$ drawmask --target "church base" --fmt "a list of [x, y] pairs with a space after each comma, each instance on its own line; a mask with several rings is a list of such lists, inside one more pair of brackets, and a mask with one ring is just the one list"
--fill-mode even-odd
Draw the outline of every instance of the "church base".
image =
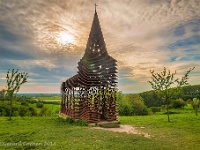
[[[101, 120], [97, 122], [93, 123], [91, 123], [86, 120], [89, 124], [87, 125], [92, 126], [97, 126], [107, 128], [116, 128], [120, 127], [120, 122], [118, 120], [112, 121]], [[67, 118], [71, 118], [71, 117], [63, 113], [59, 113], [59, 117], [66, 119]], [[74, 119], [75, 121], [80, 119]]]

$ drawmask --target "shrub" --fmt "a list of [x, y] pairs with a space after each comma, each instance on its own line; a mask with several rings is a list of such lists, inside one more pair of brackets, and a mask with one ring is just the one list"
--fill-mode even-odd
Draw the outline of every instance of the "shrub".
[[173, 108], [182, 108], [186, 105], [185, 101], [182, 100], [182, 99], [178, 99], [173, 101], [172, 102], [171, 104]]
[[161, 112], [161, 107], [151, 107], [151, 111], [154, 113], [159, 112]]
[[1, 109], [0, 112], [0, 116], [6, 116], [6, 111], [3, 109]]
[[39, 113], [40, 116], [44, 116], [51, 115], [52, 111], [51, 113], [51, 110], [47, 109], [49, 108], [43, 107]]
[[126, 95], [120, 98], [119, 103], [119, 115], [123, 115], [127, 116], [134, 115], [147, 115], [148, 113], [148, 111], [146, 105], [144, 103], [143, 99], [140, 95], [136, 94], [130, 94]]
[[142, 104], [134, 104], [132, 114], [135, 115], [148, 115], [148, 110], [146, 106]]
[[21, 105], [26, 106], [28, 106], [28, 102], [23, 101], [22, 103], [21, 101]]
[[74, 122], [73, 118], [68, 117], [67, 119], [66, 117], [66, 121], [68, 124], [72, 124]]
[[134, 115], [148, 115], [148, 111], [146, 106], [145, 106], [143, 98], [139, 95], [137, 94], [129, 94], [128, 96], [127, 94], [128, 101], [131, 106], [131, 114]]
[[19, 112], [18, 111], [14, 111], [13, 114], [13, 116], [19, 116]]
[[84, 120], [77, 120], [76, 122], [75, 120], [75, 124], [79, 126], [88, 126], [88, 122]]
[[126, 104], [122, 105], [119, 107], [119, 115], [126, 116], [130, 116], [131, 114], [131, 110], [130, 106], [129, 106]]
[[10, 113], [10, 105], [9, 101], [1, 101], [0, 104], [0, 110], [1, 116], [8, 116]]
[[37, 112], [35, 108], [33, 107], [29, 107], [29, 112], [30, 116], [37, 116]]
[[19, 105], [19, 110], [18, 111], [20, 116], [23, 117], [26, 115], [28, 115], [29, 110], [27, 106], [25, 106], [21, 105], [20, 107]]
[[44, 104], [40, 102], [37, 102], [36, 107], [39, 108], [43, 108]]

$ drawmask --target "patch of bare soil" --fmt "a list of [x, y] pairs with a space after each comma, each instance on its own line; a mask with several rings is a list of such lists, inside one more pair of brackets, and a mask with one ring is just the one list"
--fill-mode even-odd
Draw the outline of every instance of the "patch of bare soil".
[[147, 133], [143, 133], [145, 132], [140, 131], [134, 127], [130, 125], [120, 125], [120, 127], [118, 128], [106, 128], [98, 127], [94, 127], [95, 129], [99, 129], [108, 131], [117, 132], [123, 132], [124, 134], [124, 132], [128, 134], [132, 134], [141, 135], [147, 138], [148, 138], [152, 137]]

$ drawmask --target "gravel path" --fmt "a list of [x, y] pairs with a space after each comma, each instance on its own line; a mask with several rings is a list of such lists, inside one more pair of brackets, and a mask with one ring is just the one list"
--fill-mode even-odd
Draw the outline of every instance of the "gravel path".
[[[143, 133], [145, 132], [140, 131], [134, 127], [130, 125], [120, 125], [120, 127], [118, 128], [106, 128], [98, 127], [94, 127], [95, 129], [99, 129], [109, 131], [116, 132], [120, 132], [123, 133], [121, 132], [125, 133], [124, 132], [128, 134], [134, 134], [141, 135], [147, 138], [148, 138], [152, 137], [147, 133]], [[140, 127], [143, 128], [145, 127]]]

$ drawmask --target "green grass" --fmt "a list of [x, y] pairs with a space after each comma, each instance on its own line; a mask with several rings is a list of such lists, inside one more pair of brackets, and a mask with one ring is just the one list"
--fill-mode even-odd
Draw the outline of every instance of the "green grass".
[[[200, 148], [200, 116], [196, 116], [190, 106], [189, 106], [184, 109], [175, 109], [180, 113], [171, 115], [170, 114], [171, 122], [167, 122], [167, 115], [164, 115], [163, 112], [157, 113], [155, 115], [143, 116], [131, 116], [127, 117], [123, 116], [119, 117], [121, 124], [128, 124], [133, 126], [142, 131], [150, 134], [152, 138], [146, 138], [140, 135], [136, 135], [123, 133], [116, 133], [108, 131], [94, 129], [93, 127], [86, 127], [78, 126], [75, 124], [70, 124], [66, 121], [56, 116], [42, 117], [13, 117], [13, 121], [8, 121], [6, 117], [0, 117], [0, 149], [42, 149], [47, 149], [51, 150], [56, 149], [63, 150], [67, 149], [72, 150], [80, 150], [89, 149], [93, 150], [97, 149], [110, 150], [122, 150], [120, 149], [129, 150], [135, 149], [138, 150], [197, 150]], [[48, 107], [54, 107], [53, 105]]]
[[59, 101], [60, 102], [61, 100], [61, 96], [40, 96], [32, 98], [35, 100], [48, 101]]

